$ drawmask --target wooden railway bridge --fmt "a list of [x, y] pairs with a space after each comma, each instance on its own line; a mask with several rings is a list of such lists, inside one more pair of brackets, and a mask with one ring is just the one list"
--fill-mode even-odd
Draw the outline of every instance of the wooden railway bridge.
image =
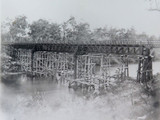
[[[152, 56], [150, 56], [150, 49], [154, 47], [159, 47], [147, 43], [137, 42], [109, 42], [111, 41], [105, 43], [101, 42], [95, 43], [71, 43], [67, 42], [45, 43], [8, 43], [2, 45], [8, 48], [12, 57], [21, 64], [21, 70], [27, 72], [32, 72], [36, 76], [52, 76], [56, 78], [60, 77], [64, 79], [71, 79], [70, 84], [77, 82], [89, 85], [98, 84], [99, 86], [103, 86], [108, 85], [111, 79], [124, 79], [129, 76], [128, 61], [128, 56], [137, 56], [139, 60], [137, 75], [137, 80], [142, 83], [145, 83], [153, 79], [152, 70]], [[116, 55], [116, 58], [119, 59], [117, 63], [119, 66], [116, 71], [117, 74], [111, 75], [110, 70], [115, 64], [111, 65], [112, 59], [114, 59], [114, 55]], [[96, 76], [96, 67], [98, 63], [99, 69], [99, 77]]]

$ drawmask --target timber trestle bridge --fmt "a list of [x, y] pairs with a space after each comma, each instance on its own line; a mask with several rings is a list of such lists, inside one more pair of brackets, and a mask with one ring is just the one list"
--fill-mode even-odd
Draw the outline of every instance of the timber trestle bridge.
[[[128, 65], [130, 56], [137, 56], [138, 60], [138, 64], [137, 79], [140, 83], [145, 83], [153, 79], [152, 70], [152, 57], [150, 54], [150, 50], [155, 47], [160, 47], [160, 42], [153, 44], [138, 42], [107, 42], [105, 43], [101, 42], [81, 43], [57, 42], [55, 43], [3, 43], [1, 47], [6, 47], [10, 54], [14, 59], [16, 61], [20, 64], [21, 71], [25, 72], [29, 72], [33, 74], [33, 76], [46, 77], [52, 77], [57, 80], [62, 81], [68, 81], [70, 87], [75, 84], [81, 86], [90, 86], [94, 88], [98, 87], [98, 88], [102, 87], [104, 88], [108, 86], [112, 81], [119, 80], [127, 79], [129, 76], [129, 69]], [[137, 71], [132, 71], [135, 72]]]

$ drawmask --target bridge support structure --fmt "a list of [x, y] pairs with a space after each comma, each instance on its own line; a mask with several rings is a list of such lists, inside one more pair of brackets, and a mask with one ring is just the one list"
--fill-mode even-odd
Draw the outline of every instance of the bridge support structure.
[[32, 71], [35, 76], [41, 76], [39, 77], [43, 76], [46, 77], [51, 76], [55, 77], [57, 79], [67, 78], [68, 76], [72, 76], [70, 75], [69, 75], [73, 68], [73, 55], [71, 55], [67, 53], [59, 53], [53, 52], [37, 51], [39, 52], [34, 52], [33, 59], [33, 71]]
[[147, 83], [153, 80], [153, 76], [152, 63], [152, 56], [150, 54], [150, 49], [146, 49], [145, 48], [144, 55], [139, 57], [139, 61], [137, 74], [137, 78], [138, 82], [143, 83], [147, 85]]
[[[14, 51], [11, 51], [13, 56], [13, 58], [18, 59], [21, 65], [21, 70], [24, 71], [30, 71], [34, 73], [35, 74], [46, 74], [43, 76], [48, 76], [48, 72], [50, 71], [49, 75], [53, 74], [51, 75], [57, 76], [53, 73], [58, 73], [62, 74], [65, 70], [65, 72], [70, 70], [75, 72], [74, 73], [73, 78], [74, 79], [84, 78], [90, 80], [91, 78], [95, 78], [95, 71], [96, 65], [94, 61], [96, 57], [91, 55], [92, 54], [101, 54], [101, 56], [98, 56], [100, 66], [101, 75], [102, 79], [106, 79], [110, 80], [113, 76], [110, 75], [111, 61], [111, 56], [108, 54], [112, 54], [120, 56], [120, 62], [121, 60], [120, 66], [117, 71], [117, 73], [121, 79], [129, 76], [128, 61], [128, 56], [126, 55], [131, 55], [140, 56], [139, 59], [138, 69], [137, 76], [137, 80], [141, 83], [146, 83], [151, 80], [152, 80], [153, 77], [152, 72], [152, 58], [150, 55], [150, 49], [143, 45], [139, 44], [100, 44], [102, 43], [96, 44], [85, 44], [53, 43], [54, 44], [46, 43], [20, 44], [22, 43], [19, 44], [11, 44], [7, 46], [14, 48]], [[72, 54], [72, 57], [68, 57], [70, 56], [67, 54]], [[73, 58], [71, 63], [69, 58]], [[89, 81], [92, 82], [94, 81]]]
[[121, 56], [122, 68], [122, 72], [123, 72], [125, 73], [121, 73], [123, 79], [125, 79], [129, 78], [129, 65], [128, 67], [129, 62], [128, 59], [128, 55], [123, 55]]
[[32, 53], [31, 50], [19, 49], [17, 51], [17, 57], [16, 57], [18, 62], [20, 65], [20, 71], [27, 72], [25, 71], [31, 72], [32, 70], [31, 69], [31, 65], [32, 61], [31, 63], [32, 59], [32, 56], [31, 58]]
[[[71, 82], [70, 82], [69, 86], [71, 86], [71, 84], [74, 84], [74, 86], [84, 86], [82, 85], [89, 86], [93, 86], [99, 88], [105, 88], [117, 80], [122, 81], [120, 80], [125, 80], [128, 76], [129, 78], [128, 61], [128, 57], [127, 55], [115, 56], [104, 54], [87, 54], [85, 55], [76, 55], [76, 57], [74, 57], [74, 80]], [[118, 62], [116, 63], [111, 63], [113, 62], [112, 60], [114, 59], [119, 59], [117, 60]], [[113, 68], [117, 69], [117, 71], [113, 70]]]
[[152, 66], [152, 57], [150, 56], [142, 56], [144, 57], [139, 57], [139, 62], [138, 67], [137, 78], [138, 82], [142, 83], [146, 83], [152, 80], [153, 79]]

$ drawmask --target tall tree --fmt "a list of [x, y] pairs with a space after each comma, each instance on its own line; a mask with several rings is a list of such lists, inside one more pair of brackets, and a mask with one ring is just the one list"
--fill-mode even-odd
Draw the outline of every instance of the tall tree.
[[111, 38], [109, 39], [113, 41], [118, 40], [118, 30], [115, 28], [110, 28], [108, 31], [108, 37]]
[[76, 29], [75, 33], [77, 42], [78, 41], [82, 41], [85, 42], [86, 41], [90, 41], [91, 37], [91, 32], [89, 28], [89, 24], [85, 23], [78, 23], [80, 24], [76, 25], [75, 29], [76, 27], [75, 31]]
[[33, 22], [30, 26], [30, 31], [29, 35], [30, 35], [34, 42], [49, 42], [56, 41], [61, 39], [61, 35], [60, 26], [57, 24], [53, 23], [49, 23], [48, 21], [41, 19], [40, 20]]
[[5, 42], [21, 42], [19, 41], [23, 42], [25, 37], [27, 39], [29, 37], [28, 34], [29, 29], [29, 25], [27, 21], [27, 18], [24, 16], [19, 16], [17, 17], [13, 20], [8, 21], [4, 24], [2, 26], [2, 41]]
[[89, 24], [85, 23], [77, 23], [77, 22], [74, 17], [71, 17], [71, 18], [62, 24], [62, 32], [63, 40], [74, 41], [86, 41], [90, 40], [91, 36], [90, 32], [91, 33], [89, 28]]
[[14, 21], [10, 24], [9, 32], [11, 36], [11, 39], [14, 41], [18, 42], [22, 40], [21, 38], [25, 38], [26, 37], [27, 39], [28, 35], [29, 25], [26, 19], [28, 18], [25, 16], [18, 16], [20, 17], [16, 17]]
[[95, 41], [102, 41], [109, 40], [108, 31], [107, 27], [103, 27], [105, 28], [99, 28], [95, 29], [92, 33], [92, 39]]

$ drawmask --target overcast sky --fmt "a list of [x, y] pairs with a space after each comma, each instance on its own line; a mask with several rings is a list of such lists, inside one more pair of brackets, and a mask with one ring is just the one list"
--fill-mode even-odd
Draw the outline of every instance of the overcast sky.
[[53, 22], [61, 23], [65, 21], [71, 17], [69, 16], [73, 16], [78, 20], [83, 22], [87, 22], [89, 23], [91, 28], [101, 27], [105, 26], [123, 28], [130, 28], [132, 27], [136, 29], [137, 33], [141, 33], [144, 32], [150, 35], [160, 36], [160, 12], [152, 12], [148, 10], [150, 7], [149, 3], [145, 0], [1, 0], [2, 2], [2, 20], [4, 21], [7, 17], [12, 19], [17, 16], [19, 15], [23, 15], [27, 16], [27, 17], [30, 22], [37, 20], [41, 18], [49, 20]]

